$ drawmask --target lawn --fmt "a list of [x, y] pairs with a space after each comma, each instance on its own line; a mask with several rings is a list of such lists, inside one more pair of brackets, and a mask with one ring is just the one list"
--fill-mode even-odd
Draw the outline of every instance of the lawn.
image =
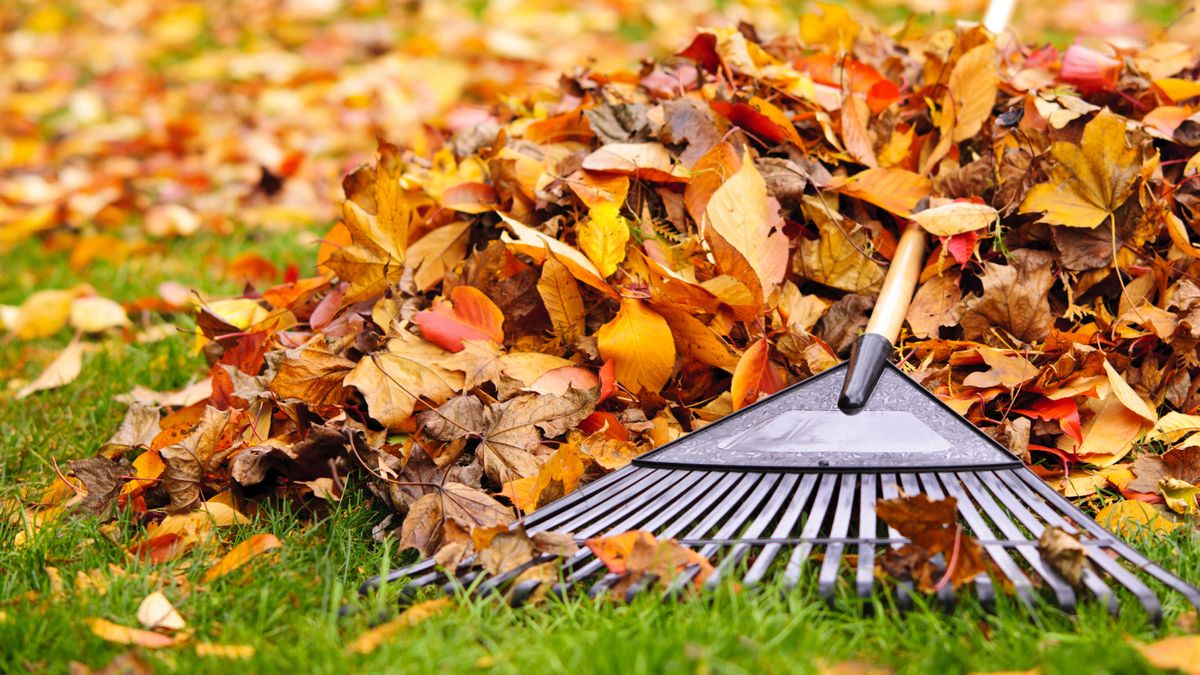
[[[230, 545], [258, 532], [273, 532], [285, 543], [274, 560], [255, 562], [213, 583], [201, 583], [214, 553], [203, 548], [162, 566], [139, 562], [126, 551], [142, 529], [124, 517], [111, 529], [88, 517], [68, 518], [23, 548], [4, 547], [0, 557], [0, 672], [66, 672], [71, 661], [99, 668], [129, 649], [94, 637], [82, 620], [93, 616], [131, 626], [141, 599], [160, 587], [183, 614], [194, 642], [255, 646], [251, 659], [229, 663], [250, 672], [460, 672], [484, 667], [500, 672], [810, 672], [852, 660], [914, 673], [1019, 670], [1040, 666], [1045, 673], [1078, 672], [1085, 662], [1090, 672], [1149, 672], [1129, 640], [1152, 640], [1161, 634], [1132, 608], [1117, 620], [1088, 604], [1074, 618], [1047, 607], [1032, 616], [1007, 600], [991, 615], [970, 602], [951, 615], [933, 606], [901, 614], [883, 598], [867, 607], [844, 597], [839, 610], [830, 610], [812, 588], [741, 593], [727, 586], [710, 597], [677, 605], [642, 599], [627, 607], [578, 599], [519, 611], [496, 603], [466, 601], [402, 633], [368, 655], [348, 654], [346, 644], [382, 617], [397, 612], [393, 591], [360, 602], [357, 585], [385, 568], [397, 555], [395, 543], [374, 541], [371, 530], [387, 515], [364, 504], [363, 492], [349, 489], [340, 503], [323, 512], [298, 513], [289, 504], [265, 504], [250, 525], [221, 531], [221, 539]], [[76, 383], [23, 400], [0, 399], [0, 479], [6, 496], [49, 483], [54, 462], [88, 456], [109, 437], [125, 410], [114, 398], [138, 385], [164, 390], [183, 386], [203, 372], [204, 363], [186, 336], [137, 345], [114, 336], [100, 342]], [[238, 231], [231, 236], [202, 236], [165, 244], [163, 252], [119, 266], [100, 264], [81, 275], [34, 243], [5, 254], [2, 265], [14, 283], [0, 289], [0, 303], [18, 303], [35, 289], [68, 287], [86, 280], [102, 295], [128, 301], [151, 293], [161, 281], [175, 280], [213, 294], [235, 292], [238, 284], [224, 276], [224, 262], [241, 250], [255, 249], [281, 268], [292, 262], [303, 265], [313, 252], [305, 234], [260, 235]], [[0, 348], [0, 370], [7, 377], [32, 377], [50, 353], [67, 342], [65, 333], [55, 340], [27, 343], [8, 341]], [[1200, 556], [1193, 536], [1179, 531], [1168, 540], [1138, 546], [1155, 560], [1166, 561], [1187, 581], [1200, 583]], [[138, 658], [164, 670], [202, 671], [222, 667], [221, 657], [200, 656], [187, 646], [163, 651], [138, 651]], [[20, 529], [3, 513], [0, 541], [10, 542]], [[1188, 609], [1176, 596], [1169, 596], [1168, 622]], [[345, 605], [357, 610], [339, 619]]]

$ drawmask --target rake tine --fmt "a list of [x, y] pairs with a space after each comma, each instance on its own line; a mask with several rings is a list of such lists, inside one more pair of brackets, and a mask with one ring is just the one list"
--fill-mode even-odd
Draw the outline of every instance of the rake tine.
[[544, 554], [535, 557], [497, 575], [492, 576], [475, 588], [475, 597], [486, 597], [493, 594], [500, 594], [502, 586], [508, 583], [533, 567], [552, 561], [557, 556]]
[[[1133, 594], [1146, 612], [1156, 624], [1162, 621], [1162, 606], [1157, 594], [1139, 578], [1118, 561], [1109, 556], [1101, 547], [1087, 546], [1088, 559]], [[1071, 527], [1070, 523], [1050, 507], [1047, 502], [1030, 492], [1028, 487], [1023, 484], [1019, 472], [1005, 472], [1001, 474], [1002, 480], [1027, 503], [1050, 523], [1062, 527]], [[1123, 547], [1106, 530], [1096, 527], [1100, 534], [1099, 541], [1110, 541], [1114, 543], [1113, 550], [1127, 559], [1123, 551]], [[1080, 522], [1088, 533], [1094, 532], [1090, 522]]]
[[385, 584], [390, 584], [406, 577], [414, 578], [436, 568], [436, 561], [431, 558], [408, 566], [392, 570], [383, 575], [372, 578], [360, 585], [359, 594], [365, 595]]
[[956, 475], [970, 491], [974, 498], [1006, 537], [1027, 542], [1016, 547], [1018, 552], [1051, 589], [1055, 595], [1057, 605], [1065, 611], [1073, 613], [1077, 605], [1076, 594], [1069, 584], [1056, 572], [1045, 565], [1033, 541], [1028, 540], [1004, 510], [993, 500], [972, 472], [961, 472]]
[[[983, 473], [978, 476], [996, 498], [1005, 504], [1010, 512], [1029, 530], [1032, 536], [1040, 538], [1045, 529], [1045, 525], [1035, 515], [1025, 508], [1025, 501], [1002, 484], [998, 475], [990, 473]], [[1112, 616], [1119, 615], [1120, 606], [1114, 593], [1094, 571], [1085, 566], [1082, 581], [1095, 598], [1104, 604]], [[1042, 503], [1039, 498], [1027, 502], [1031, 506]], [[1069, 528], [1068, 532], [1079, 532], [1074, 528]], [[1057, 519], [1064, 525], [1063, 519]]]
[[[644, 515], [640, 513], [613, 528], [621, 530], [637, 525], [653, 531], [684, 509], [691, 507], [679, 520], [682, 524], [670, 527], [661, 532], [661, 536], [670, 537], [672, 532], [677, 532], [702, 513], [724, 494], [739, 477], [736, 473], [718, 473], [714, 472], [705, 474], [697, 489], [691, 489], [692, 485], [678, 485], [690, 497], [700, 496], [700, 500], [693, 503], [689, 501], [674, 500], [651, 520], [642, 524], [637, 521]], [[604, 567], [604, 562], [595, 560], [584, 563], [593, 552], [584, 548], [563, 567], [577, 567], [569, 578], [555, 586], [556, 592], [564, 592], [569, 586], [589, 577]]]
[[659, 471], [629, 465], [579, 488], [569, 495], [529, 514], [523, 521], [527, 530], [541, 524], [545, 521], [579, 505], [599, 493], [604, 494], [616, 489], [622, 489], [630, 484], [645, 480]]
[[[693, 527], [684, 535], [685, 539], [702, 538], [719, 523], [727, 518], [737, 520], [740, 515], [743, 520], [750, 515], [761, 499], [763, 491], [759, 491], [759, 500], [745, 501], [746, 495], [759, 481], [760, 477], [765, 478], [771, 474], [752, 474], [746, 473], [741, 480], [719, 505], [710, 511]], [[699, 571], [699, 566], [687, 566], [669, 585], [663, 599], [676, 599], [683, 589]], [[718, 531], [718, 538], [722, 536], [721, 532], [731, 528], [735, 530], [738, 524], [727, 522], [724, 528]], [[664, 536], [674, 536], [678, 531], [672, 531]], [[676, 523], [681, 526], [686, 526], [686, 521]]]
[[484, 575], [483, 570], [472, 570], [461, 576], [452, 576], [448, 577], [448, 581], [442, 586], [443, 593], [449, 596], [460, 595], [458, 594], [470, 595], [471, 591], [471, 586]]
[[542, 581], [538, 579], [529, 579], [524, 581], [517, 583], [512, 590], [510, 604], [513, 608], [519, 608], [525, 605], [534, 592], [541, 586]]
[[1184, 595], [1193, 606], [1200, 610], [1200, 591], [1183, 581], [1123, 542], [1116, 540], [1097, 523], [1088, 517], [1063, 498], [1054, 499], [1046, 495], [1058, 496], [1047, 484], [1034, 482], [1035, 476], [1022, 476], [1026, 483], [1049, 501], [1056, 504], [1061, 510], [1098, 538], [1106, 538], [1114, 542], [1113, 548], [1131, 563], [1168, 587]]
[[[945, 496], [935, 476], [923, 473], [920, 477], [920, 481], [925, 491], [931, 499], [943, 499]], [[953, 584], [947, 584], [938, 589], [938, 595], [939, 600], [947, 611], [952, 610], [956, 600], [955, 590]]]
[[[817, 537], [824, 522], [825, 516], [837, 477], [835, 474], [826, 474], [821, 477], [821, 483], [808, 519], [805, 524], [801, 534], [802, 539], [811, 539]], [[796, 547], [784, 571], [784, 577], [785, 587], [789, 590], [795, 588], [799, 581], [805, 564], [812, 550], [813, 544], [807, 540]]]
[[[736, 509], [712, 536], [713, 539], [723, 540], [731, 538], [741, 530], [760, 505], [774, 493], [779, 479], [779, 474], [764, 474], [753, 494]], [[699, 554], [709, 559], [719, 548], [719, 544], [707, 544], [700, 549]]]
[[[841, 478], [837, 504], [830, 533], [830, 538], [844, 538], [847, 534], [854, 505], [857, 482], [855, 474], [843, 474]], [[818, 575], [818, 586], [819, 592], [829, 605], [833, 606], [837, 580], [844, 544], [840, 543], [831, 543], [826, 546], [825, 553]]]
[[[902, 610], [910, 610], [913, 605], [913, 587], [911, 581], [903, 580], [898, 580], [896, 584], [897, 602]], [[882, 474], [881, 487], [885, 499], [893, 499], [899, 497], [899, 492], [896, 475], [891, 474]], [[901, 539], [900, 533], [888, 524], [889, 539], [895, 541]], [[897, 542], [890, 545], [892, 549], [899, 550], [904, 544]]]
[[[789, 537], [802, 514], [818, 477], [814, 474], [805, 474], [795, 492], [787, 503], [785, 511], [780, 515], [780, 519], [771, 536], [775, 538]], [[743, 586], [750, 587], [756, 585], [762, 580], [775, 558], [782, 549], [782, 544], [769, 544], [763, 547], [743, 579]]]
[[[760, 512], [757, 518], [744, 533], [744, 538], [755, 538], [762, 534], [765, 530], [776, 517], [780, 509], [792, 493], [799, 479], [796, 474], [784, 474], [778, 485], [774, 487], [770, 499]], [[740, 562], [751, 548], [749, 544], [742, 543], [735, 545], [725, 558], [711, 573], [705, 584], [708, 589], [715, 588], [726, 575]]]
[[608, 592], [611, 588], [622, 577], [613, 573], [608, 573], [591, 586], [587, 593], [588, 597], [594, 600]]
[[860, 489], [858, 536], [864, 540], [858, 547], [858, 560], [855, 585], [857, 595], [864, 599], [870, 597], [874, 584], [874, 570], [875, 544], [866, 542], [865, 540], [873, 538], [877, 535], [877, 521], [875, 509], [877, 498], [877, 475], [865, 473], [862, 477], [862, 485]]
[[[1014, 586], [1019, 600], [1028, 608], [1032, 609], [1035, 603], [1033, 586], [1029, 579], [1010, 556], [1003, 546], [990, 544], [982, 545], [995, 564]], [[937, 476], [949, 495], [956, 499], [959, 511], [978, 538], [996, 539], [992, 530], [966, 495], [957, 478], [952, 474], [940, 474]]]
[[641, 502], [636, 498], [651, 491], [660, 484], [672, 480], [672, 471], [651, 469], [634, 472], [642, 475], [607, 492], [597, 501], [585, 499], [577, 500], [567, 509], [551, 518], [544, 519], [533, 525], [526, 524], [526, 530], [531, 533], [559, 529], [566, 526], [570, 529], [579, 529], [581, 525], [600, 519], [613, 509], [635, 506]]

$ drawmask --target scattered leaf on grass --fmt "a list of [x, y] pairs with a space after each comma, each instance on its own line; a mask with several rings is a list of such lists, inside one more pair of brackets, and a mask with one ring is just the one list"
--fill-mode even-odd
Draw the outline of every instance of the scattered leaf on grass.
[[154, 632], [126, 627], [100, 618], [89, 618], [84, 620], [93, 634], [109, 642], [128, 645], [135, 645], [150, 649], [160, 649], [174, 646], [177, 642], [174, 638]]
[[146, 628], [151, 630], [158, 629], [173, 631], [181, 630], [187, 625], [172, 604], [161, 591], [155, 591], [145, 597], [140, 604], [137, 613], [138, 621]]
[[282, 543], [275, 535], [268, 533], [262, 533], [251, 536], [233, 548], [205, 573], [203, 580], [208, 583], [237, 569], [254, 557], [272, 549], [282, 547]]
[[415, 626], [429, 619], [450, 609], [453, 605], [453, 601], [448, 598], [439, 598], [422, 602], [412, 606], [403, 611], [398, 617], [365, 632], [346, 645], [346, 650], [351, 653], [364, 654], [372, 652], [376, 650], [394, 636], [402, 631]]

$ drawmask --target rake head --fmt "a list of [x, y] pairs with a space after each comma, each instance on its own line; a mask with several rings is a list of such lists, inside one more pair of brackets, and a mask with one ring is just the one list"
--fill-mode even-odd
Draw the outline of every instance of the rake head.
[[[840, 583], [851, 584], [855, 594], [866, 599], [877, 590], [875, 564], [878, 556], [909, 542], [875, 515], [877, 500], [922, 494], [932, 499], [955, 498], [962, 530], [977, 539], [991, 563], [992, 574], [981, 574], [959, 592], [946, 585], [937, 594], [943, 605], [952, 606], [958, 593], [969, 589], [987, 607], [1007, 587], [1028, 608], [1045, 596], [1068, 613], [1085, 597], [1104, 604], [1114, 616], [1120, 609], [1120, 588], [1127, 590], [1155, 623], [1162, 618], [1162, 603], [1150, 584], [1158, 582], [1200, 608], [1200, 592], [1112, 535], [1045, 484], [1005, 450], [889, 364], [868, 408], [852, 418], [826, 410], [840, 380], [838, 367], [691, 434], [530, 515], [519, 524], [528, 532], [570, 532], [578, 540], [643, 529], [693, 549], [714, 566], [703, 586], [710, 588], [729, 580], [751, 588], [778, 579], [789, 589], [814, 572], [819, 593], [832, 603]], [[406, 596], [430, 586], [478, 595], [501, 594], [520, 605], [546, 582], [516, 579], [528, 568], [556, 559], [544, 555], [503, 574], [487, 577], [466, 563], [458, 570], [443, 570], [430, 559], [366, 582], [364, 593], [386, 582], [403, 582]], [[586, 547], [560, 560], [559, 579], [550, 590], [557, 594], [604, 594], [620, 580]], [[1079, 586], [1073, 586], [1041, 558], [1037, 541], [1048, 526], [1056, 526], [1079, 539], [1088, 560]], [[658, 591], [673, 599], [692, 586], [700, 567], [692, 564], [668, 580], [646, 575], [626, 590], [627, 598]], [[899, 582], [894, 590], [900, 606], [911, 605], [912, 585]]]

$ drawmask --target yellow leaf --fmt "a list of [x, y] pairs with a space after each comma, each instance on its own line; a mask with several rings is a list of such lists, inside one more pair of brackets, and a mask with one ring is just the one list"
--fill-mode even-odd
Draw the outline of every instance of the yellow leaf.
[[1104, 366], [1112, 392], [1125, 407], [1151, 423], [1155, 423], [1159, 420], [1157, 413], [1139, 396], [1133, 390], [1125, 380], [1112, 366], [1106, 359], [1104, 362]]
[[821, 14], [805, 13], [800, 18], [800, 36], [807, 46], [826, 45], [840, 51], [848, 51], [853, 44], [861, 29], [861, 23], [853, 18], [846, 8], [832, 3], [816, 2]]
[[20, 339], [37, 339], [53, 335], [63, 328], [67, 323], [74, 293], [67, 290], [43, 290], [32, 294], [21, 304], [18, 316], [12, 324], [12, 329]]
[[589, 218], [580, 225], [578, 231], [579, 246], [604, 277], [610, 276], [616, 271], [618, 264], [625, 259], [625, 247], [630, 237], [628, 222], [620, 214], [618, 205], [610, 203], [603, 203], [589, 209]]
[[855, 224], [848, 222], [838, 213], [830, 210], [816, 197], [806, 196], [802, 207], [805, 215], [817, 226], [818, 236], [815, 240], [801, 239], [794, 265], [797, 273], [808, 279], [838, 289], [853, 292], [866, 292], [876, 289], [884, 277], [884, 268], [870, 256], [870, 242], [865, 232], [853, 230]]
[[93, 296], [75, 299], [70, 307], [69, 320], [71, 326], [85, 333], [97, 333], [111, 328], [128, 325], [129, 321], [123, 308], [119, 303], [107, 298]]
[[909, 219], [915, 222], [928, 232], [937, 236], [951, 236], [981, 229], [990, 225], [997, 221], [998, 213], [992, 206], [971, 202], [952, 202], [911, 214]]
[[1125, 406], [1118, 397], [1110, 395], [1102, 402], [1089, 401], [1085, 405], [1093, 410], [1094, 414], [1082, 428], [1083, 442], [1075, 447], [1076, 442], [1066, 434], [1059, 436], [1058, 447], [1069, 452], [1073, 451], [1089, 464], [1100, 467], [1110, 466], [1118, 461], [1132, 449], [1133, 444], [1150, 426], [1145, 419]]
[[1140, 149], [1129, 145], [1126, 139], [1126, 128], [1123, 119], [1105, 109], [1086, 125], [1080, 144], [1061, 141], [1053, 143], [1050, 150], [1051, 161], [1047, 162], [1050, 182], [1034, 185], [1019, 208], [1022, 213], [1044, 212], [1040, 222], [1074, 227], [1095, 228], [1111, 215], [1132, 193], [1141, 169]]
[[158, 633], [126, 627], [100, 618], [88, 618], [84, 620], [93, 634], [109, 642], [126, 645], [135, 645], [150, 649], [157, 649], [169, 647], [175, 645], [175, 639]]
[[260, 533], [248, 538], [231, 550], [219, 561], [204, 574], [203, 581], [209, 582], [233, 571], [240, 567], [257, 555], [276, 548], [282, 547], [282, 543], [275, 535], [268, 533]]
[[414, 281], [420, 290], [427, 291], [442, 281], [446, 271], [461, 261], [466, 255], [471, 221], [457, 221], [431, 231], [408, 248], [406, 263], [415, 270]]
[[408, 608], [396, 618], [367, 631], [348, 644], [346, 648], [349, 653], [367, 654], [374, 651], [399, 632], [417, 625], [449, 609], [453, 604], [451, 599], [444, 597], [419, 603]]
[[255, 653], [255, 648], [251, 645], [230, 645], [200, 642], [194, 645], [196, 655], [202, 657], [209, 657], [242, 660], [252, 658]]
[[1147, 662], [1156, 668], [1173, 671], [1179, 671], [1188, 675], [1200, 675], [1200, 636], [1184, 635], [1178, 635], [1162, 639], [1153, 643], [1137, 645], [1138, 651]]
[[659, 392], [673, 373], [675, 362], [675, 349], [670, 327], [664, 319], [638, 299], [624, 298], [615, 318], [600, 328], [597, 335], [599, 351], [604, 361], [614, 361], [616, 379], [622, 385], [634, 392], [640, 392], [644, 389], [654, 392]]
[[1174, 443], [1193, 432], [1200, 429], [1200, 415], [1188, 415], [1174, 411], [1170, 411], [1159, 419], [1152, 430], [1146, 435], [1147, 441], [1161, 440], [1169, 444]]
[[1158, 486], [1169, 508], [1178, 513], [1185, 515], [1197, 515], [1196, 497], [1200, 492], [1199, 488], [1183, 480], [1175, 478], [1167, 478], [1158, 480]]
[[577, 283], [567, 267], [552, 254], [548, 254], [543, 265], [537, 288], [556, 334], [566, 342], [574, 342], [585, 334], [585, 313], [582, 296]]
[[782, 232], [773, 228], [772, 223], [778, 216], [768, 212], [766, 184], [747, 151], [743, 158], [741, 167], [713, 193], [705, 209], [705, 218], [709, 226], [723, 239], [745, 257], [761, 284], [764, 297], [769, 296], [782, 281], [787, 270], [788, 254], [788, 239]]
[[56, 388], [68, 384], [76, 379], [81, 372], [83, 347], [79, 340], [75, 339], [50, 363], [36, 379], [19, 390], [16, 395], [15, 399], [22, 399], [36, 392]]
[[616, 292], [604, 281], [604, 277], [592, 262], [580, 251], [561, 241], [546, 235], [509, 217], [502, 213], [497, 213], [516, 237], [516, 240], [506, 232], [501, 234], [501, 240], [515, 251], [528, 255], [540, 264], [547, 255], [547, 250], [555, 255], [570, 271], [575, 278], [611, 297], [616, 297]]
[[1175, 78], [1161, 78], [1153, 81], [1153, 85], [1159, 89], [1170, 101], [1174, 102], [1186, 100], [1200, 95], [1200, 83], [1193, 79]]

